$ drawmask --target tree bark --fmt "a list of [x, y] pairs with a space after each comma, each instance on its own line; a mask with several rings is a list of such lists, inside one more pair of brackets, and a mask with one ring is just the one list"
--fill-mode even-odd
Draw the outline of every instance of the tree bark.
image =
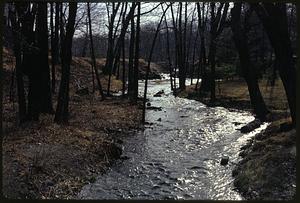
[[55, 85], [56, 81], [55, 72], [55, 65], [57, 64], [56, 57], [57, 54], [56, 54], [58, 47], [56, 42], [56, 38], [55, 33], [56, 35], [56, 29], [54, 27], [54, 18], [53, 14], [54, 14], [53, 2], [51, 2], [50, 5], [50, 22], [51, 40], [51, 80], [51, 85], [52, 93], [55, 93]]
[[173, 78], [172, 73], [173, 75], [172, 65], [170, 51], [170, 46], [169, 33], [167, 21], [166, 17], [165, 15], [165, 19], [166, 33], [167, 38], [166, 41], [166, 47], [167, 57], [169, 69], [170, 81], [171, 88], [172, 92], [174, 88], [173, 85]]
[[54, 113], [54, 111], [52, 105], [51, 83], [50, 80], [50, 72], [48, 56], [48, 27], [47, 18], [48, 20], [47, 13], [47, 4], [48, 3], [44, 2], [42, 3], [38, 3], [37, 24], [36, 33], [37, 31], [37, 41], [38, 49], [39, 49], [37, 61], [38, 63], [36, 68], [40, 69], [41, 71], [41, 75], [39, 76], [40, 84], [40, 91], [39, 98], [41, 107], [40, 112], [43, 113], [50, 113], [50, 114]]
[[275, 3], [277, 4], [269, 3], [264, 3], [262, 4], [252, 4], [253, 7], [264, 26], [266, 32], [269, 38], [271, 44], [274, 49], [275, 55], [278, 62], [278, 68], [280, 77], [283, 83], [287, 98], [290, 110], [293, 125], [296, 125], [296, 69], [293, 60], [293, 56], [290, 39], [288, 31], [286, 8], [285, 3]]
[[210, 23], [210, 37], [209, 54], [208, 58], [211, 70], [208, 78], [203, 77], [200, 90], [210, 89], [210, 103], [214, 103], [216, 98], [215, 93], [215, 62], [217, 44], [217, 37], [220, 35], [223, 30], [225, 22], [227, 16], [227, 12], [229, 7], [229, 3], [220, 3], [220, 5], [217, 10], [217, 13], [215, 13], [215, 6], [216, 8], [215, 2], [211, 2], [210, 5], [210, 12], [211, 16]]
[[233, 34], [233, 39], [236, 47], [239, 54], [240, 61], [242, 72], [247, 84], [250, 97], [251, 104], [255, 114], [260, 120], [265, 120], [265, 117], [269, 112], [266, 106], [263, 98], [260, 91], [255, 71], [255, 68], [253, 68], [253, 64], [250, 60], [250, 56], [249, 52], [247, 35], [241, 25], [241, 11], [242, 3], [234, 3], [234, 7], [231, 10], [231, 27]]
[[[3, 89], [3, 67], [1, 64], [0, 69], [0, 135], [2, 138], [3, 132], [3, 123], [2, 125], [3, 119]], [[2, 13], [4, 13], [4, 7], [3, 5], [5, 4], [1, 4], [0, 7], [1, 14]], [[3, 52], [2, 50], [0, 54], [1, 60], [2, 63], [3, 61], [2, 62], [3, 59]], [[4, 18], [1, 18], [0, 21], [1, 25], [5, 24], [4, 23], [2, 19]], [[0, 39], [0, 44], [3, 44], [3, 38]]]
[[130, 100], [133, 100], [134, 94], [134, 53], [135, 35], [135, 28], [134, 19], [132, 15], [131, 22], [131, 29], [130, 38], [129, 55], [129, 60], [128, 67], [129, 65], [128, 74], [128, 96]]
[[112, 2], [113, 8], [112, 13], [110, 17], [108, 31], [109, 29], [108, 36], [108, 46], [106, 59], [106, 63], [104, 68], [103, 71], [104, 74], [108, 74], [112, 72], [114, 56], [114, 42], [113, 33], [114, 23], [117, 12], [119, 6], [118, 5], [115, 9], [115, 2]]
[[141, 2], [138, 2], [137, 5], [137, 15], [136, 28], [135, 45], [134, 63], [133, 76], [133, 102], [136, 103], [137, 103], [138, 95], [138, 87], [139, 65], [139, 61], [140, 37], [140, 20], [141, 6]]
[[[185, 63], [184, 50], [185, 42], [183, 39], [184, 36], [182, 36], [182, 2], [179, 2], [179, 11], [178, 28], [178, 42], [179, 46], [178, 55], [179, 75], [179, 86], [180, 90], [185, 90]], [[184, 46], [183, 44], [184, 42]]]
[[24, 85], [22, 69], [21, 47], [20, 40], [21, 40], [18, 34], [21, 30], [20, 23], [16, 16], [16, 11], [14, 12], [11, 10], [9, 10], [9, 18], [12, 24], [14, 43], [13, 48], [14, 53], [16, 62], [15, 64], [16, 74], [17, 86], [18, 106], [18, 112], [20, 123], [21, 123], [25, 122], [26, 118], [27, 111], [26, 104], [26, 100], [25, 96]]
[[69, 88], [70, 70], [70, 66], [72, 58], [72, 40], [75, 29], [74, 26], [75, 26], [75, 22], [77, 9], [77, 3], [73, 2], [69, 4], [69, 11], [68, 22], [66, 28], [66, 35], [62, 41], [61, 42], [61, 49], [62, 71], [62, 75], [59, 92], [58, 102], [55, 116], [54, 121], [59, 124], [68, 122], [69, 112]]
[[87, 8], [89, 28], [90, 45], [91, 51], [91, 55], [92, 65], [94, 69], [95, 75], [96, 73], [96, 78], [100, 95], [101, 95], [102, 99], [105, 99], [105, 95], [104, 95], [100, 79], [97, 67], [96, 66], [96, 60], [94, 52], [94, 48], [93, 39], [91, 23], [90, 6], [88, 1], [87, 6]]

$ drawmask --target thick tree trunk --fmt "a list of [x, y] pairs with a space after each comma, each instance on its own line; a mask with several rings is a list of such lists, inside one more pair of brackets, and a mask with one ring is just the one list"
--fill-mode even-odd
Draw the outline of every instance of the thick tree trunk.
[[[0, 69], [0, 135], [2, 138], [3, 132], [3, 123], [2, 125], [3, 119], [3, 89], [3, 67], [1, 64]], [[0, 6], [0, 9], [1, 13], [4, 13], [4, 7], [2, 3]], [[4, 18], [1, 18], [0, 20], [0, 24], [3, 25], [4, 23], [2, 19]], [[0, 54], [1, 59], [3, 59], [3, 55], [2, 50]], [[3, 42], [3, 38], [0, 39], [0, 44], [4, 43]], [[1, 61], [2, 63], [2, 60]]]
[[54, 121], [57, 123], [66, 123], [68, 122], [69, 112], [69, 88], [70, 70], [70, 66], [72, 58], [72, 42], [73, 36], [75, 29], [74, 30], [77, 8], [77, 3], [73, 2], [69, 4], [69, 11], [68, 22], [66, 28], [66, 35], [62, 41], [61, 42], [61, 49], [62, 71], [62, 75], [59, 92], [58, 102], [55, 116]]
[[283, 83], [286, 94], [288, 101], [292, 119], [294, 126], [296, 123], [296, 69], [293, 62], [293, 56], [290, 39], [288, 31], [287, 18], [286, 11], [286, 7], [284, 3], [275, 3], [277, 4], [269, 3], [263, 3], [263, 5], [257, 4], [252, 4], [252, 5], [263, 24], [275, 53], [276, 59], [278, 62], [278, 68], [280, 77]]
[[255, 114], [256, 114], [259, 119], [264, 120], [266, 116], [269, 112], [266, 106], [260, 91], [256, 75], [255, 70], [251, 61], [250, 60], [249, 47], [248, 49], [247, 37], [240, 23], [241, 9], [241, 3], [234, 3], [234, 7], [231, 10], [231, 26], [233, 34], [233, 39], [236, 47], [239, 54], [240, 61], [242, 72], [247, 84], [249, 92], [251, 104]]
[[25, 122], [26, 118], [27, 111], [26, 106], [26, 100], [25, 95], [23, 78], [22, 67], [21, 48], [20, 39], [18, 33], [19, 33], [21, 28], [20, 29], [19, 23], [16, 17], [16, 13], [10, 10], [9, 13], [9, 17], [12, 24], [13, 32], [14, 44], [13, 48], [16, 62], [15, 64], [16, 74], [17, 89], [18, 103], [18, 111], [20, 123], [21, 123]]
[[[30, 4], [27, 5], [27, 9], [25, 12], [25, 16], [22, 20], [22, 32], [24, 35], [25, 42], [22, 47], [23, 49], [22, 65], [22, 69], [23, 73], [27, 75], [29, 80], [28, 95], [28, 102], [26, 120], [31, 120], [38, 121], [41, 108], [41, 99], [40, 95], [41, 91], [41, 80], [40, 78], [42, 74], [42, 69], [38, 67], [39, 63], [39, 55], [40, 51], [36, 41], [34, 29], [34, 23], [36, 11], [41, 8], [38, 8], [38, 4], [32, 4], [32, 9], [30, 9]], [[37, 25], [36, 33], [38, 29], [39, 29]]]
[[52, 105], [52, 100], [50, 76], [50, 72], [48, 56], [48, 39], [47, 8], [47, 4], [46, 2], [44, 3], [38, 3], [37, 24], [37, 41], [38, 49], [39, 49], [37, 61], [38, 63], [36, 68], [40, 69], [41, 71], [41, 75], [36, 77], [39, 77], [40, 82], [40, 93], [39, 93], [41, 109], [40, 110], [41, 113], [54, 113], [54, 111]]

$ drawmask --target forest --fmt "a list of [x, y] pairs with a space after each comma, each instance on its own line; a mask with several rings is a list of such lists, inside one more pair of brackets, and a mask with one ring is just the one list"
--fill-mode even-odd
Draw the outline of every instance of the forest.
[[104, 2], [10, 1], [2, 4], [2, 63], [0, 67], [0, 128], [2, 140], [2, 199], [89, 199], [214, 200], [292, 200], [296, 198], [296, 132], [297, 34], [297, 8], [295, 3], [232, 2]]

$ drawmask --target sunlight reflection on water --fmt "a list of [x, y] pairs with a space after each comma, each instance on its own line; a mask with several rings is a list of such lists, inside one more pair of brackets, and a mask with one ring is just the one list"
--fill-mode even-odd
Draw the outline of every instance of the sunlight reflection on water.
[[[123, 155], [131, 158], [125, 161], [120, 161], [105, 174], [97, 178], [95, 183], [85, 186], [79, 194], [79, 198], [86, 199], [197, 199], [232, 200], [242, 200], [241, 196], [234, 190], [231, 172], [235, 165], [240, 160], [239, 153], [240, 147], [244, 145], [248, 139], [267, 127], [267, 123], [262, 125], [259, 129], [247, 134], [241, 134], [238, 129], [255, 118], [250, 113], [241, 111], [230, 111], [222, 107], [210, 108], [199, 102], [182, 98], [175, 98], [171, 93], [169, 80], [158, 82], [150, 81], [148, 96], [152, 106], [162, 107], [163, 111], [147, 111], [146, 120], [154, 124], [143, 132], [124, 138], [124, 150]], [[220, 166], [220, 159], [224, 156], [229, 156], [229, 162], [227, 166]], [[164, 90], [165, 94], [160, 97], [152, 97], [157, 91]], [[143, 91], [143, 83], [140, 83], [140, 91]]]

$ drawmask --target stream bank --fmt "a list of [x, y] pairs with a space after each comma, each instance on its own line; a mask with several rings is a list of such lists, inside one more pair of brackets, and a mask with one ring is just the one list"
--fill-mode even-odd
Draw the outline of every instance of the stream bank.
[[296, 129], [284, 129], [288, 121], [286, 119], [282, 119], [273, 122], [264, 130], [258, 134], [245, 145], [240, 153], [243, 158], [238, 164], [233, 171], [233, 175], [235, 178], [234, 184], [237, 188], [247, 200], [292, 200], [296, 198]]

